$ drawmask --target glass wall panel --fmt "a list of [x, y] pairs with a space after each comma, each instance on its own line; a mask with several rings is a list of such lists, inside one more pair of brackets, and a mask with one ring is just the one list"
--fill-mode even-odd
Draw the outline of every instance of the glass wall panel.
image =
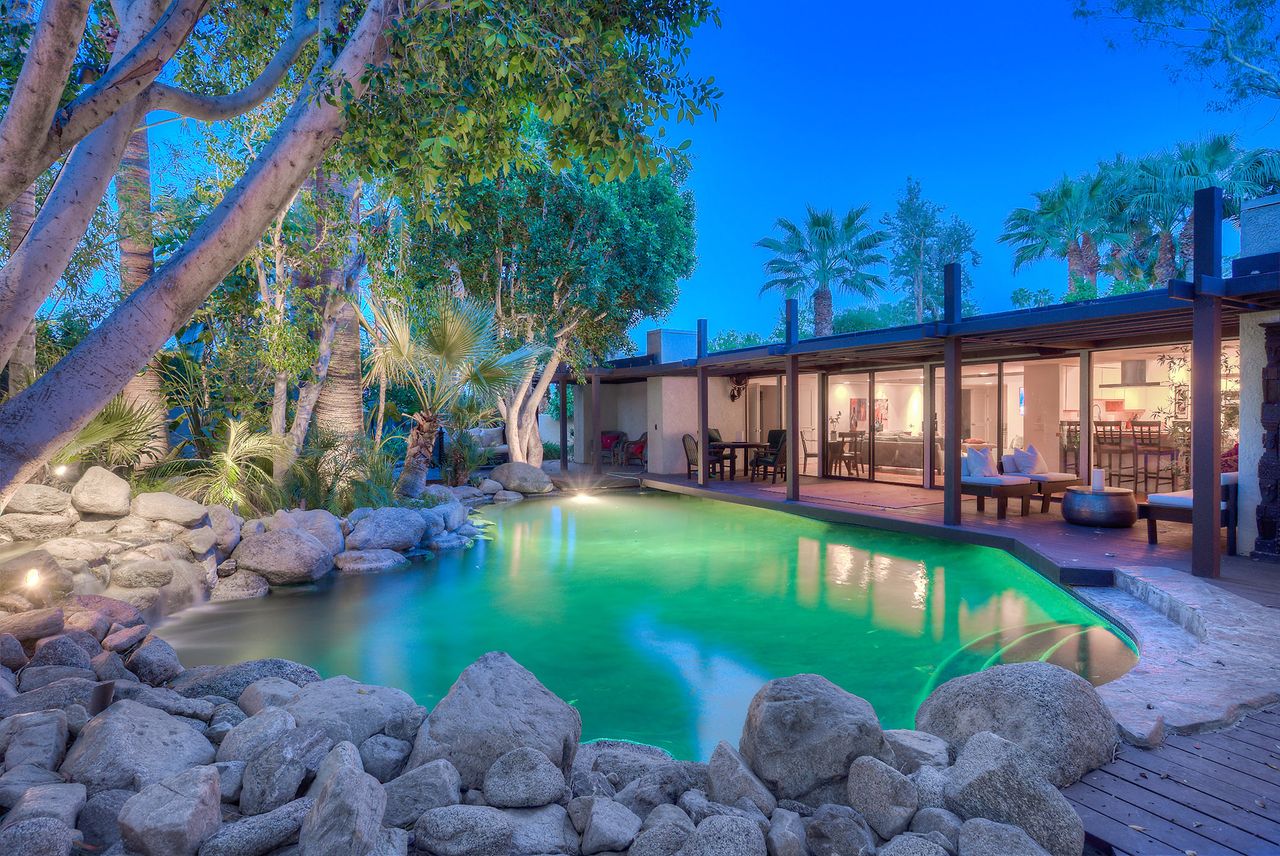
[[867, 478], [870, 474], [870, 459], [869, 436], [871, 411], [870, 376], [866, 373], [833, 374], [828, 377], [828, 428], [827, 432], [828, 454], [828, 475], [834, 476]]
[[893, 371], [876, 372], [874, 378], [875, 387], [870, 416], [874, 433], [874, 476], [876, 480], [920, 485], [923, 479], [925, 455], [923, 368]]
[[975, 447], [997, 450], [999, 446], [998, 440], [1000, 411], [1000, 390], [997, 384], [999, 367], [995, 363], [964, 365], [962, 371], [960, 418], [962, 441], [966, 449]]

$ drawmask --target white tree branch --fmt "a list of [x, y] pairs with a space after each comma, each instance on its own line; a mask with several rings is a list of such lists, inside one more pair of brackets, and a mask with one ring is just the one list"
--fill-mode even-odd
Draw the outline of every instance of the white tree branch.
[[318, 32], [317, 22], [313, 20], [294, 28], [263, 71], [255, 80], [238, 91], [221, 95], [205, 95], [195, 93], [157, 81], [150, 85], [145, 94], [148, 109], [171, 111], [193, 119], [209, 122], [225, 120], [252, 110], [261, 104], [275, 91], [306, 45]]

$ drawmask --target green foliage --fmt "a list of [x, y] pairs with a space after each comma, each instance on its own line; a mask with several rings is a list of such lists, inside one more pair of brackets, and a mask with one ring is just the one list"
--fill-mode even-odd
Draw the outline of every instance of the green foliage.
[[549, 389], [547, 409], [554, 419], [559, 419], [560, 413], [560, 395], [567, 395], [565, 410], [566, 419], [572, 420], [575, 413], [575, 398], [572, 386], [565, 388], [563, 384], [557, 383]]
[[[559, 443], [547, 441], [543, 441], [542, 446], [544, 460], [554, 460], [559, 459], [561, 452], [561, 447]], [[570, 447], [570, 455], [572, 452], [572, 447]]]
[[1137, 40], [1164, 48], [1174, 48], [1184, 55], [1189, 70], [1208, 78], [1224, 95], [1223, 108], [1259, 97], [1280, 98], [1280, 58], [1275, 47], [1280, 41], [1280, 15], [1273, 0], [1077, 0], [1076, 16], [1086, 18], [1117, 16], [1130, 21]]
[[872, 297], [884, 284], [882, 278], [866, 269], [883, 263], [885, 259], [878, 251], [887, 238], [886, 233], [872, 229], [865, 219], [869, 206], [863, 205], [838, 218], [832, 210], [819, 211], [809, 206], [803, 227], [786, 218], [779, 218], [774, 225], [782, 236], [761, 238], [755, 245], [774, 254], [764, 265], [768, 279], [761, 287], [761, 293], [774, 289], [782, 291], [788, 297], [797, 297], [804, 293], [827, 292], [837, 289], [865, 297]]
[[314, 429], [309, 435], [307, 443], [285, 476], [282, 493], [287, 506], [325, 509], [338, 516], [345, 516], [358, 507], [382, 507], [397, 504], [394, 493], [396, 457], [390, 453], [385, 442], [381, 448], [368, 439], [353, 443], [348, 438]]
[[909, 324], [913, 321], [912, 313], [905, 303], [896, 302], [854, 307], [843, 311], [835, 316], [833, 326], [835, 333], [847, 333], [881, 329]]
[[1010, 299], [1014, 308], [1018, 309], [1047, 306], [1055, 303], [1053, 293], [1048, 289], [1029, 289], [1020, 287], [1013, 290], [1010, 295]]
[[472, 472], [488, 463], [488, 453], [479, 446], [472, 434], [465, 430], [455, 430], [448, 433], [445, 440], [442, 477], [447, 485], [454, 486], [466, 484]]
[[272, 461], [288, 453], [285, 439], [262, 432], [256, 432], [239, 420], [228, 420], [223, 446], [206, 458], [183, 459], [166, 462], [157, 468], [160, 474], [178, 476], [172, 488], [174, 492], [206, 504], [224, 504], [241, 514], [265, 512], [279, 506], [280, 492], [271, 475]]
[[982, 258], [974, 247], [975, 233], [972, 227], [957, 216], [945, 217], [945, 207], [925, 198], [919, 181], [909, 178], [893, 212], [886, 214], [881, 221], [888, 234], [887, 244], [890, 255], [890, 284], [904, 294], [903, 303], [910, 308], [914, 322], [940, 317], [944, 298], [943, 269], [946, 264], [956, 262], [962, 264], [962, 299], [966, 302], [965, 313], [971, 312], [972, 279], [968, 268], [979, 265]]
[[140, 402], [129, 403], [122, 395], [117, 395], [77, 434], [73, 441], [51, 458], [53, 464], [78, 462], [90, 465], [98, 465], [115, 470], [127, 470], [136, 467], [156, 445], [163, 429], [161, 414], [154, 408]]

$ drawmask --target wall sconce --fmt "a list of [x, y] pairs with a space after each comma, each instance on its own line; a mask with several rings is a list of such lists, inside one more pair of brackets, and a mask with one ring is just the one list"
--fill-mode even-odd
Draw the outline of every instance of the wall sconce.
[[731, 402], [736, 402], [742, 395], [745, 391], [749, 379], [746, 375], [730, 376], [729, 398]]

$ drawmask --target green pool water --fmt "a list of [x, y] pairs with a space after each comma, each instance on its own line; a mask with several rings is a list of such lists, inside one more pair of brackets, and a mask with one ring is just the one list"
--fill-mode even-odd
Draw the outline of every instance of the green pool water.
[[872, 702], [885, 727], [910, 727], [918, 702], [940, 681], [1002, 662], [1048, 659], [1100, 683], [1125, 673], [1137, 659], [1131, 643], [1107, 621], [1003, 551], [814, 521], [788, 514], [655, 492], [531, 501], [487, 510], [493, 539], [398, 574], [350, 578], [256, 601], [211, 605], [178, 615], [162, 631], [188, 665], [280, 656], [309, 664], [326, 676], [346, 674], [362, 681], [401, 687], [429, 707], [446, 692], [460, 671], [485, 651], [504, 649], [581, 712], [585, 738], [621, 738], [661, 745], [680, 757], [706, 759], [720, 738], [736, 743], [749, 700], [765, 680], [800, 672], [816, 672]]

